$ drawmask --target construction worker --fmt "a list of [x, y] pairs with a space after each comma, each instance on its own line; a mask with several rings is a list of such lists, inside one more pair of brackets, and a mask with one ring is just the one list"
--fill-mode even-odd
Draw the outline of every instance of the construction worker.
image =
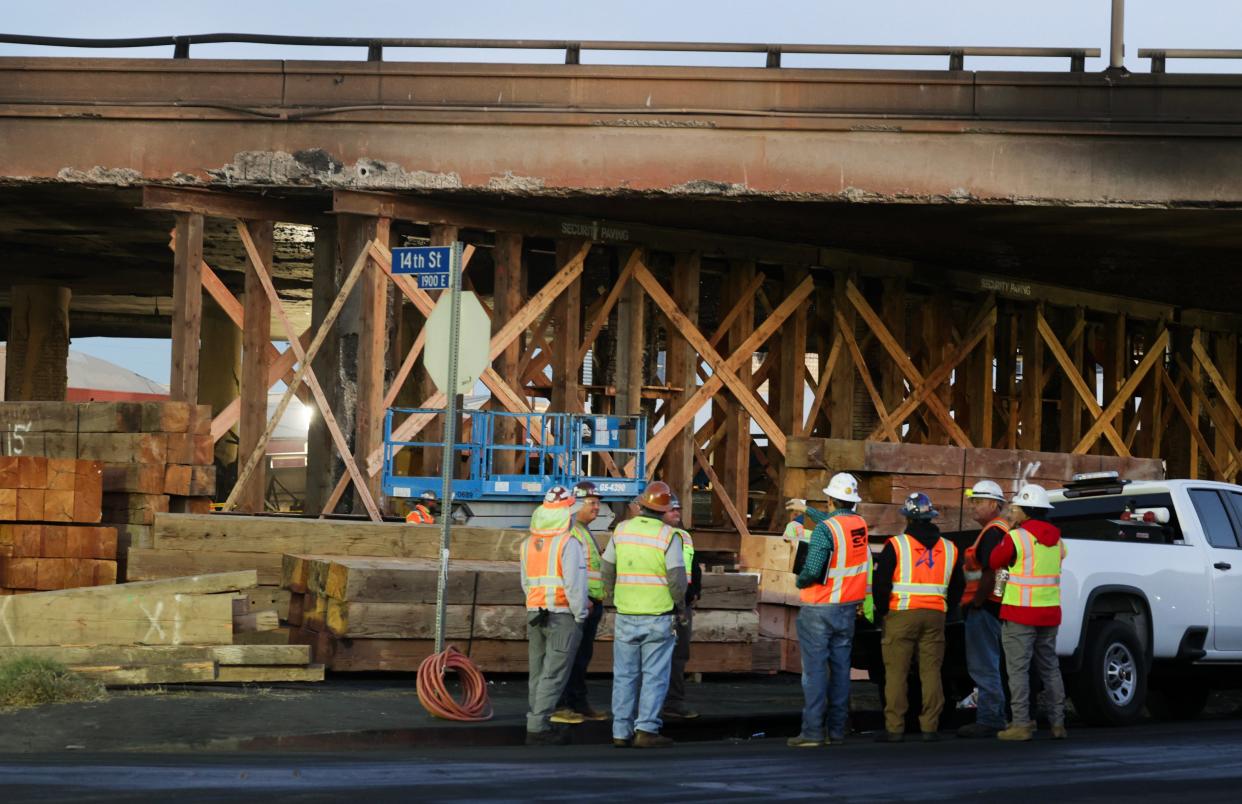
[[608, 714], [593, 709], [589, 703], [586, 679], [587, 670], [593, 655], [594, 643], [600, 622], [604, 613], [604, 589], [601, 567], [601, 554], [594, 535], [588, 527], [599, 515], [601, 499], [594, 483], [583, 481], [574, 486], [573, 493], [580, 506], [570, 534], [580, 543], [586, 557], [590, 610], [582, 629], [582, 637], [573, 662], [568, 682], [560, 700], [557, 711], [549, 718], [552, 723], [577, 724], [589, 720], [596, 721], [607, 720]]
[[965, 584], [962, 596], [967, 668], [978, 690], [975, 723], [965, 725], [958, 729], [957, 736], [968, 738], [993, 737], [1006, 726], [1005, 701], [1001, 670], [1002, 661], [1000, 607], [1002, 597], [996, 592], [995, 571], [988, 566], [992, 552], [1006, 536], [1010, 526], [1002, 514], [1006, 499], [1001, 487], [993, 481], [981, 480], [965, 493], [972, 516], [982, 527], [974, 543], [964, 551], [962, 565]]
[[437, 502], [434, 493], [428, 491], [421, 494], [420, 499], [406, 515], [406, 522], [410, 524], [435, 524], [434, 511]]
[[650, 483], [638, 498], [639, 514], [619, 524], [603, 555], [604, 589], [612, 594], [616, 612], [613, 648], [613, 744], [617, 747], [654, 748], [670, 747], [673, 741], [659, 733], [662, 723], [660, 711], [666, 695], [675, 640], [674, 620], [684, 607], [687, 583], [681, 539], [675, 529], [661, 521], [672, 505], [671, 490], [663, 481]]
[[1013, 719], [1009, 726], [996, 735], [1003, 741], [1024, 741], [1032, 739], [1036, 725], [1030, 713], [1030, 668], [1033, 660], [1043, 685], [1053, 739], [1064, 739], [1068, 735], [1064, 723], [1065, 693], [1056, 652], [1056, 638], [1061, 619], [1060, 598], [1060, 572], [1064, 552], [1059, 529], [1047, 520], [1052, 507], [1045, 488], [1035, 484], [1025, 484], [1011, 501], [1007, 516], [1014, 527], [992, 552], [988, 563], [993, 570], [1008, 568], [1001, 604], [1002, 640], [1007, 669]]
[[527, 745], [548, 745], [569, 743], [568, 731], [554, 730], [549, 720], [567, 683], [589, 608], [586, 560], [580, 542], [571, 535], [578, 505], [571, 491], [558, 484], [546, 492], [543, 503], [532, 514], [529, 535], [520, 548], [521, 580], [526, 599], [529, 652], [529, 707], [526, 740]]
[[676, 643], [672, 657], [668, 691], [660, 715], [663, 720], [676, 719], [695, 719], [700, 715], [685, 705], [685, 669], [690, 656], [694, 606], [701, 593], [702, 575], [701, 568], [694, 560], [695, 551], [691, 535], [682, 527], [681, 504], [677, 496], [672, 494], [670, 510], [663, 517], [664, 522], [675, 529], [676, 534], [681, 538], [684, 564], [688, 569], [688, 583], [683, 614], [676, 620]]
[[802, 604], [797, 620], [797, 632], [801, 654], [804, 703], [800, 733], [786, 742], [790, 747], [814, 747], [844, 743], [850, 692], [850, 661], [858, 607], [864, 602], [870, 558], [867, 523], [853, 511], [860, 499], [856, 477], [847, 473], [837, 473], [824, 490], [833, 510], [826, 514], [807, 505], [804, 499], [791, 500], [787, 507], [804, 514], [816, 523], [810, 535], [807, 552], [796, 581]]
[[882, 650], [885, 673], [885, 730], [877, 735], [877, 742], [895, 743], [903, 741], [908, 704], [907, 687], [911, 661], [917, 650], [922, 696], [922, 706], [919, 718], [923, 741], [939, 740], [938, 725], [944, 702], [941, 674], [945, 648], [945, 623], [947, 611], [959, 602], [964, 583], [958, 550], [952, 542], [943, 538], [932, 521], [938, 514], [926, 494], [916, 491], [908, 497], [901, 510], [908, 522], [905, 532], [889, 539], [877, 559], [873, 580], [876, 622], [882, 624]]

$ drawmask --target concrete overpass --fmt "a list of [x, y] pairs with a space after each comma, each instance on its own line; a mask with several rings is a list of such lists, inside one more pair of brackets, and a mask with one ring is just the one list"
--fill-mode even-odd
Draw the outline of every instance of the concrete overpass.
[[[203, 255], [230, 291], [241, 293], [252, 264], [230, 219], [273, 221], [270, 271], [299, 331], [321, 315], [359, 246], [373, 239], [462, 237], [481, 249], [476, 285], [506, 316], [572, 260], [571, 242], [592, 241], [575, 327], [587, 328], [636, 247], [659, 277], [702, 276], [703, 291], [681, 296], [708, 332], [724, 320], [759, 270], [769, 273], [767, 288], [722, 343], [737, 347], [809, 269], [817, 288], [801, 333], [779, 336], [790, 352], [784, 398], [832, 386], [820, 421], [812, 410], [807, 432], [863, 438], [918, 382], [886, 368], [871, 369], [885, 410], [873, 411], [847, 360], [832, 383], [797, 371], [799, 352], [827, 360], [843, 309], [847, 326], [866, 319], [865, 310], [845, 302], [851, 283], [885, 316], [895, 337], [926, 373], [960, 346], [989, 299], [1000, 306], [994, 348], [1011, 381], [988, 389], [1013, 402], [993, 428], [991, 397], [961, 434], [977, 444], [1070, 449], [1092, 428], [1069, 381], [1024, 382], [1018, 355], [1043, 352], [1040, 340], [1017, 342], [1045, 314], [1078, 369], [1104, 372], [1107, 402], [1153, 345], [1189, 355], [1196, 331], [1209, 343], [1226, 387], [1236, 379], [1239, 296], [1229, 292], [1242, 236], [1242, 77], [1223, 75], [705, 68], [429, 63], [0, 58], [0, 259], [14, 282], [70, 286], [72, 334], [165, 334], [176, 314], [168, 233], [174, 221], [203, 220]], [[656, 378], [654, 352], [679, 352], [675, 328], [618, 320], [620, 305], [596, 351], [599, 393], [621, 409], [675, 411], [695, 376]], [[1206, 384], [1188, 408], [1222, 477], [1236, 475], [1232, 406]], [[1155, 436], [1170, 416], [1169, 406], [1116, 412], [1118, 453], [1163, 454], [1176, 439]], [[511, 386], [542, 387], [544, 381], [518, 371], [555, 356], [542, 328], [502, 361]], [[710, 447], [746, 442], [753, 410], [722, 401], [730, 418]], [[648, 329], [647, 362], [622, 368], [627, 326]], [[722, 471], [734, 499], [746, 498], [746, 444]], [[1204, 449], [1186, 424], [1177, 446], [1180, 461], [1198, 471]], [[953, 425], [921, 414], [914, 438], [951, 441]], [[941, 393], [966, 423], [967, 388], [946, 378]], [[860, 357], [887, 362], [880, 338], [861, 333]], [[796, 433], [803, 412], [787, 401], [776, 426]], [[684, 485], [695, 456], [683, 444], [674, 475]], [[548, 392], [565, 403], [561, 374], [582, 369], [562, 361]], [[521, 264], [530, 284], [511, 292], [505, 272]], [[1143, 377], [1151, 400], [1163, 386], [1153, 373]], [[400, 357], [377, 364], [390, 380]], [[926, 312], [929, 299], [945, 312], [943, 321]], [[356, 333], [373, 326], [357, 312]], [[1028, 418], [1013, 412], [1025, 394]]]

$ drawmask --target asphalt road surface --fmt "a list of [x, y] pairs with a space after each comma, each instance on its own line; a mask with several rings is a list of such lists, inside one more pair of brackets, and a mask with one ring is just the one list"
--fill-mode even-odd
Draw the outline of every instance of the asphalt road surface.
[[935, 744], [876, 745], [864, 734], [840, 747], [791, 750], [775, 739], [686, 744], [664, 751], [619, 750], [609, 747], [428, 749], [411, 752], [378, 751], [347, 754], [83, 754], [67, 750], [53, 757], [0, 757], [0, 801], [72, 802], [133, 801], [153, 802], [268, 801], [321, 802], [599, 800], [702, 802], [802, 800], [867, 801], [942, 800], [1015, 802], [1242, 801], [1242, 720], [1222, 719], [1195, 723], [1143, 725], [1126, 729], [1077, 729], [1065, 742], [1052, 742], [1043, 732], [1035, 742], [1021, 744], [947, 739]]

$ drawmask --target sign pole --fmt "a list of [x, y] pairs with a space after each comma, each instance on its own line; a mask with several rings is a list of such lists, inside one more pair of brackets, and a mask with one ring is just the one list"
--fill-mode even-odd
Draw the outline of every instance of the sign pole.
[[440, 564], [438, 576], [435, 640], [435, 650], [437, 654], [444, 651], [446, 610], [446, 590], [449, 565], [452, 509], [452, 482], [455, 462], [454, 447], [456, 435], [456, 411], [460, 325], [461, 273], [462, 243], [454, 242], [452, 249], [450, 267], [449, 299], [451, 312], [450, 321], [450, 339], [448, 357], [448, 381], [445, 389], [446, 401], [444, 427], [444, 447], [442, 451], [441, 535]]

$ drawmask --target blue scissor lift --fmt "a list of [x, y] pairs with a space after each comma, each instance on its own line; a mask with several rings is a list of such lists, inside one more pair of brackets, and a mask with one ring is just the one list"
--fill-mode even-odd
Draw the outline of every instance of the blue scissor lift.
[[[646, 424], [645, 417], [555, 413], [515, 413], [494, 411], [468, 410], [462, 413], [471, 435], [453, 446], [458, 477], [452, 481], [454, 520], [471, 524], [526, 529], [532, 512], [550, 486], [559, 484], [568, 487], [586, 479], [594, 483], [604, 503], [600, 516], [592, 525], [592, 530], [607, 530], [613, 518], [608, 503], [628, 502], [643, 490], [645, 482]], [[440, 476], [413, 476], [396, 474], [394, 457], [400, 447], [443, 448], [443, 441], [398, 441], [393, 439], [394, 417], [403, 420], [409, 416], [443, 416], [443, 409], [392, 408], [387, 411], [384, 428], [383, 492], [393, 498], [417, 498], [427, 491], [439, 498], [442, 492]], [[497, 444], [495, 436], [498, 423], [508, 420], [526, 437], [521, 444]], [[517, 453], [518, 474], [502, 474], [495, 469], [497, 455]], [[605, 469], [609, 460], [620, 470], [633, 458], [639, 478], [611, 476]]]

